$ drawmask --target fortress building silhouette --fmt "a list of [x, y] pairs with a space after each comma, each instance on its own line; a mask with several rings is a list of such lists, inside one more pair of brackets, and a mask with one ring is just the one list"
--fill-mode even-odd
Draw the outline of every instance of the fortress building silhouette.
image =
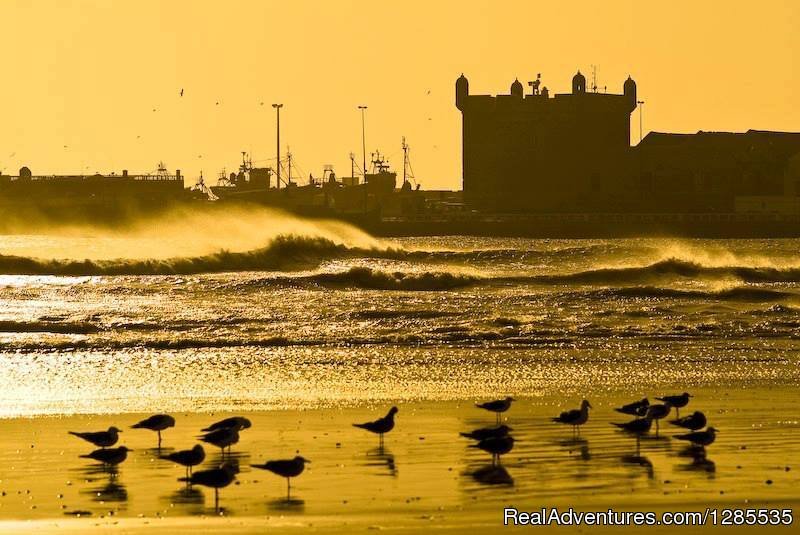
[[621, 85], [622, 93], [616, 94], [587, 89], [586, 77], [579, 71], [572, 77], [572, 92], [552, 95], [542, 84], [540, 76], [527, 84], [532, 88], [527, 95], [520, 80], [514, 80], [507, 95], [470, 95], [468, 79], [462, 74], [455, 82], [455, 105], [462, 113], [462, 156], [464, 201], [472, 208], [489, 212], [567, 213], [594, 212], [620, 213], [633, 212], [711, 213], [736, 211], [745, 206], [772, 207], [777, 211], [800, 211], [800, 134], [776, 132], [717, 133], [671, 134], [652, 132], [636, 147], [631, 147], [630, 116], [637, 106], [637, 83], [629, 76]]

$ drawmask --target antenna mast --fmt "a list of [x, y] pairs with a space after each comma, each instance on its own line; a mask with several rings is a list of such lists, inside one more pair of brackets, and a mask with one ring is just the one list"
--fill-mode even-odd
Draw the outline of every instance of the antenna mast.
[[592, 70], [592, 92], [596, 93], [597, 91], [597, 68], [596, 64], [591, 66]]

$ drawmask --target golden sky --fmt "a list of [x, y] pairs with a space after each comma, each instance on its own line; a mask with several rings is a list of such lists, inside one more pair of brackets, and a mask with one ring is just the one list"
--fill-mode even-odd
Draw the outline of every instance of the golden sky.
[[[367, 151], [380, 148], [397, 167], [401, 166], [400, 136], [408, 137], [415, 174], [425, 188], [460, 188], [460, 115], [454, 106], [453, 82], [462, 71], [470, 80], [471, 93], [505, 93], [516, 76], [525, 84], [540, 72], [551, 92], [567, 92], [576, 68], [588, 75], [597, 64], [598, 85], [616, 93], [629, 73], [636, 79], [644, 108], [645, 131], [744, 130], [750, 128], [800, 131], [800, 31], [800, 2], [794, 0], [542, 2], [538, 1], [402, 0], [173, 1], [1, 0], [2, 97], [0, 105], [0, 170], [14, 175], [21, 165], [29, 165], [35, 174], [122, 170], [149, 172], [163, 159], [171, 170], [179, 166], [192, 183], [202, 169], [207, 178], [215, 178], [222, 167], [236, 168], [242, 150], [252, 151], [255, 161], [275, 157], [274, 102], [282, 102], [282, 145], [289, 145], [303, 173], [321, 174], [323, 164], [334, 164], [341, 176], [349, 174], [348, 152], [361, 153], [359, 104], [367, 104]], [[633, 141], [638, 141], [638, 114], [632, 118]]]

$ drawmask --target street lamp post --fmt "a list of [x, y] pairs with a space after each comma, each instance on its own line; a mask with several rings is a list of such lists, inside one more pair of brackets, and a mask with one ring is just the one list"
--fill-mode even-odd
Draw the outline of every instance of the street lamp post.
[[272, 103], [272, 107], [276, 109], [277, 117], [277, 127], [276, 160], [276, 172], [277, 176], [276, 183], [276, 188], [280, 189], [281, 172], [280, 161], [280, 110], [283, 106], [283, 104]]
[[366, 176], [367, 172], [366, 161], [365, 126], [365, 112], [367, 109], [367, 105], [359, 105], [358, 108], [361, 112], [362, 124], [362, 161], [364, 177], [364, 181], [366, 182]]

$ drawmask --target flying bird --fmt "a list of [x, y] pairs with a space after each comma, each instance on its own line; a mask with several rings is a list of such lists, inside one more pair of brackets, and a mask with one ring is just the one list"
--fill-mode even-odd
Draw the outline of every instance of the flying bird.
[[182, 87], [180, 91], [180, 96], [182, 97], [184, 94], [184, 90]]
[[476, 407], [481, 408], [496, 414], [497, 423], [500, 424], [500, 414], [509, 410], [513, 401], [515, 401], [514, 397], [508, 396], [506, 398], [487, 402], [478, 404], [476, 404]]
[[581, 404], [580, 408], [563, 412], [558, 417], [552, 418], [553, 422], [561, 423], [573, 426], [573, 432], [577, 432], [578, 436], [580, 434], [579, 427], [587, 422], [589, 414], [588, 411], [592, 407], [589, 401], [584, 399]]
[[387, 414], [387, 415], [374, 421], [370, 422], [353, 424], [353, 426], [366, 430], [379, 435], [380, 446], [383, 447], [383, 435], [391, 431], [395, 425], [394, 418], [399, 409], [396, 407], [392, 407]]
[[266, 470], [285, 478], [287, 482], [287, 502], [290, 498], [290, 479], [299, 476], [304, 470], [306, 464], [312, 462], [299, 455], [289, 460], [278, 460], [268, 461], [262, 465], [252, 464], [251, 467]]
[[118, 440], [118, 433], [122, 431], [112, 425], [107, 431], [91, 432], [78, 432], [70, 431], [67, 433], [78, 437], [92, 444], [101, 448], [107, 448], [113, 446]]
[[696, 431], [706, 426], [707, 422], [706, 416], [701, 411], [696, 411], [690, 415], [670, 421], [671, 424], [680, 427]]
[[157, 432], [158, 436], [158, 448], [160, 449], [162, 441], [161, 431], [175, 426], [175, 420], [172, 416], [165, 414], [156, 414], [145, 419], [131, 426], [134, 429], [146, 429]]

